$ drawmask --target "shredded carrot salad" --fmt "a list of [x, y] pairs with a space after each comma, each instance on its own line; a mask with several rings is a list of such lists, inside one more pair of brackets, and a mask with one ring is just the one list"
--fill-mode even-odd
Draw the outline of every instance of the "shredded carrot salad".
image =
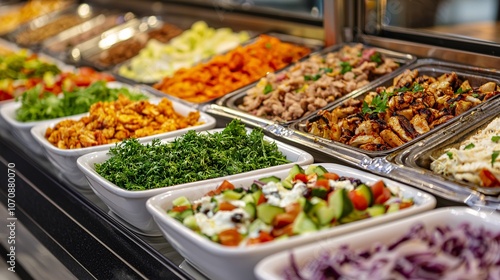
[[277, 38], [266, 35], [260, 35], [258, 39], [253, 43], [245, 46], [240, 46], [233, 50], [225, 54], [216, 56], [208, 62], [199, 64], [189, 69], [181, 69], [175, 72], [172, 77], [166, 77], [160, 82], [154, 85], [155, 88], [163, 92], [191, 102], [200, 103], [208, 101], [222, 96], [226, 94], [251, 83], [266, 75], [266, 73], [278, 70], [296, 61], [310, 53], [310, 48], [304, 47], [282, 42]]

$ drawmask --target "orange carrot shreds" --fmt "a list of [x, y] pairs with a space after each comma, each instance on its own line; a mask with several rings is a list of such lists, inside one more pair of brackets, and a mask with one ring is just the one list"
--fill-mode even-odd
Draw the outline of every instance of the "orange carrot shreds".
[[222, 96], [237, 89], [247, 85], [259, 79], [268, 73], [281, 69], [291, 63], [296, 61], [310, 53], [310, 48], [304, 47], [282, 42], [277, 38], [266, 35], [260, 35], [258, 39], [253, 43], [245, 46], [240, 46], [226, 54], [214, 56], [209, 62], [200, 64], [188, 69], [181, 69], [175, 72], [172, 77], [166, 77], [160, 82], [154, 85], [155, 88], [167, 94], [195, 103], [202, 103]]
[[89, 115], [77, 120], [67, 119], [58, 123], [53, 127], [47, 128], [45, 135], [46, 139], [55, 146], [61, 149], [72, 149], [88, 147], [113, 143], [129, 138], [138, 138], [172, 131], [201, 124], [199, 111], [190, 112], [187, 116], [183, 116], [174, 110], [172, 102], [164, 97], [157, 105], [153, 104], [146, 100], [136, 101], [132, 101], [120, 94], [118, 101], [108, 102], [99, 102], [92, 105], [90, 109]]

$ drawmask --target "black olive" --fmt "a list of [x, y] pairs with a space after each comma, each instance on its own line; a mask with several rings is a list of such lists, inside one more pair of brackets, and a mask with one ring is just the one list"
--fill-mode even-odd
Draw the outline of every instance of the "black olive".
[[242, 221], [243, 217], [244, 216], [240, 213], [235, 213], [237, 214], [233, 214], [231, 217], [231, 221], [235, 223], [240, 223]]

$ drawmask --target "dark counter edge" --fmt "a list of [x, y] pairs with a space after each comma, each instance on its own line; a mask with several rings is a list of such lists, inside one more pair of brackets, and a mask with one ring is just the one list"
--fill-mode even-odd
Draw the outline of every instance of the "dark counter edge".
[[135, 234], [115, 221], [106, 213], [89, 201], [75, 190], [55, 180], [51, 174], [47, 174], [43, 166], [9, 139], [10, 135], [0, 135], [0, 180], [2, 187], [0, 193], [1, 203], [7, 205], [7, 163], [14, 163], [16, 175], [15, 188], [16, 216], [45, 247], [79, 279], [190, 279], [191, 277]]

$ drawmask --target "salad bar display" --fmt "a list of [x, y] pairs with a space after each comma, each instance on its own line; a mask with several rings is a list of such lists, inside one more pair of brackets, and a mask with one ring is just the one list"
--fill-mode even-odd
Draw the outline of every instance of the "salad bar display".
[[[15, 212], [79, 278], [222, 279], [453, 279], [457, 278], [496, 279], [500, 273], [499, 245], [500, 173], [500, 70], [416, 57], [400, 49], [367, 44], [362, 39], [323, 48], [323, 42], [286, 29], [266, 30], [252, 28], [255, 21], [237, 20], [219, 14], [219, 20], [163, 15], [163, 1], [134, 12], [92, 4], [56, 0], [41, 6], [41, 1], [33, 0], [0, 11], [0, 61], [0, 165], [7, 170], [1, 179], [9, 182], [14, 176], [17, 185], [1, 195], [20, 202]], [[98, 259], [105, 258], [109, 269], [99, 266]], [[49, 227], [44, 223], [50, 219], [58, 220]], [[308, 25], [307, 19], [294, 26]], [[279, 15], [275, 23], [285, 20]], [[95, 249], [95, 257], [87, 253]]]

